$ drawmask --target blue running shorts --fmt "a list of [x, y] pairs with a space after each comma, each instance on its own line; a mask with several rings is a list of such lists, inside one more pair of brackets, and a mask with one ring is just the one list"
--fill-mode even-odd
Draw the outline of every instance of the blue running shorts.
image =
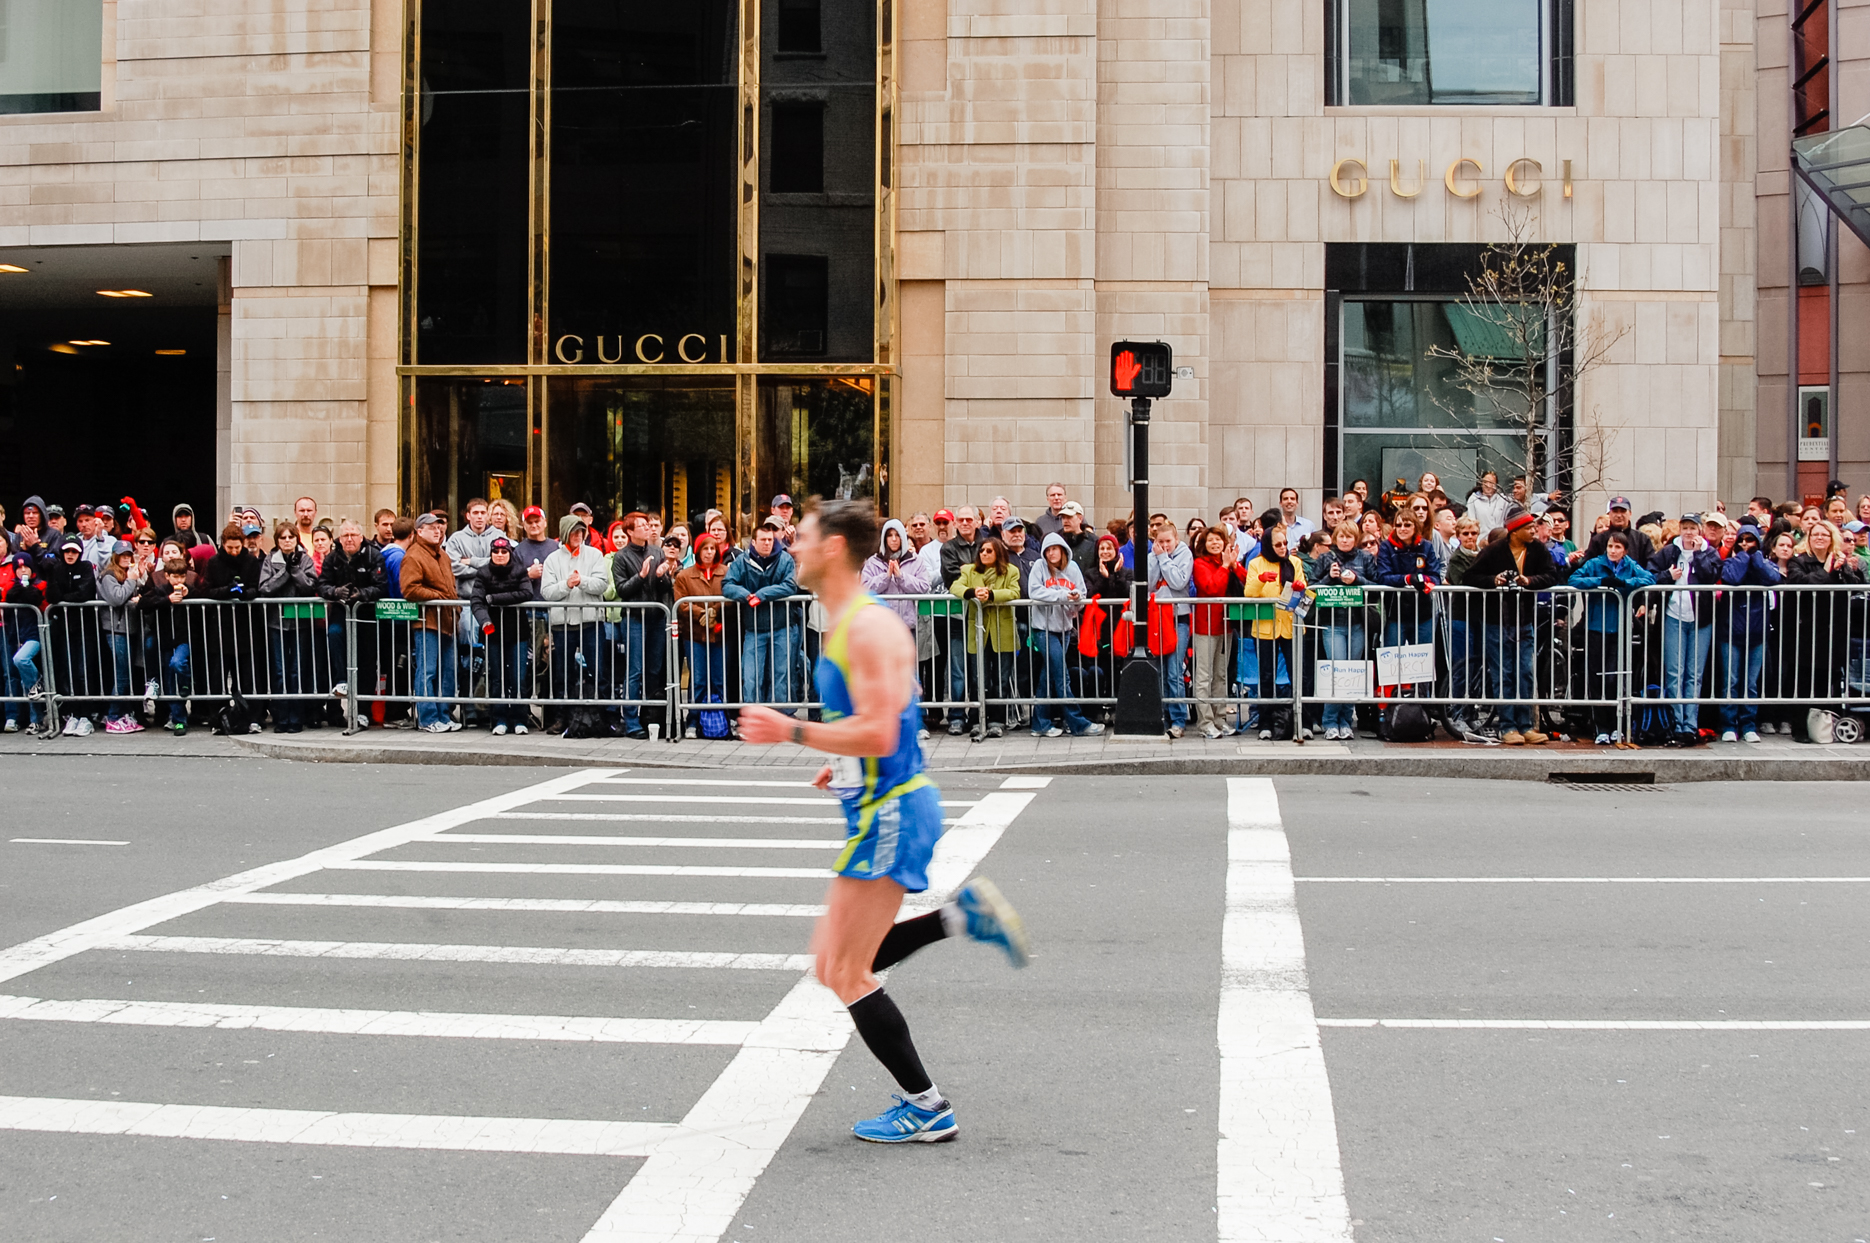
[[892, 879], [909, 892], [922, 892], [928, 888], [927, 868], [944, 827], [939, 788], [926, 783], [904, 793], [864, 806], [850, 800], [841, 800], [847, 822], [847, 840], [833, 865], [835, 874], [859, 879]]

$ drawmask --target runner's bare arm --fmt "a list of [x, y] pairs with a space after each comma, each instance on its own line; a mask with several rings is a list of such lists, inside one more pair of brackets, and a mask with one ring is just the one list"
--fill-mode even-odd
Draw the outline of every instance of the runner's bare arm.
[[910, 697], [915, 655], [912, 637], [899, 618], [887, 608], [861, 608], [851, 620], [848, 635], [851, 677], [849, 687], [855, 712], [842, 720], [826, 723], [807, 723], [759, 706], [741, 710], [740, 726], [744, 740], [755, 743], [795, 742], [834, 755], [865, 757], [889, 756], [897, 746], [901, 715]]

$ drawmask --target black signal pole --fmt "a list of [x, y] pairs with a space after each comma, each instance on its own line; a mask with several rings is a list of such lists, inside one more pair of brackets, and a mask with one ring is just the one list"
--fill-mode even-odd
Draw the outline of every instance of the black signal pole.
[[1132, 654], [1122, 668], [1119, 682], [1115, 733], [1121, 735], [1155, 735], [1163, 732], [1161, 674], [1149, 655], [1148, 628], [1151, 611], [1148, 607], [1149, 581], [1147, 565], [1149, 549], [1149, 465], [1148, 442], [1151, 402], [1147, 397], [1132, 397], [1129, 419], [1134, 477], [1132, 534], [1134, 570], [1131, 602], [1135, 640]]

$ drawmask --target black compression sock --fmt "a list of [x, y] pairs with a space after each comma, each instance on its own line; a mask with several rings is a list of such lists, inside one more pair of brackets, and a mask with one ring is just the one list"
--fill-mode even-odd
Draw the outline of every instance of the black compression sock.
[[871, 968], [873, 972], [881, 971], [905, 959], [918, 950], [949, 935], [944, 925], [941, 911], [937, 910], [892, 925], [880, 944]]
[[907, 1094], [914, 1095], [928, 1091], [933, 1084], [916, 1053], [904, 1016], [880, 986], [847, 1007], [859, 1034], [873, 1054]]

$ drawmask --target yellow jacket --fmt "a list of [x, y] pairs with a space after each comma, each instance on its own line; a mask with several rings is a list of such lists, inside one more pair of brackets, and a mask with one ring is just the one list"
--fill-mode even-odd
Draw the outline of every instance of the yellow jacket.
[[[984, 612], [984, 628], [990, 651], [1011, 652], [1018, 649], [1018, 629], [1011, 602], [1021, 598], [1020, 573], [1011, 565], [984, 574], [968, 563], [950, 589], [954, 595], [965, 600], [967, 608], [966, 634], [967, 650], [972, 655], [977, 649], [975, 618]], [[982, 587], [990, 589], [990, 603], [984, 607], [972, 597], [974, 590]]]
[[[1280, 565], [1262, 554], [1254, 558], [1246, 568], [1243, 594], [1250, 598], [1263, 598], [1276, 600], [1281, 594]], [[1250, 633], [1256, 639], [1291, 639], [1293, 635], [1293, 616], [1288, 610], [1277, 609], [1270, 618], [1255, 620], [1250, 623]], [[1290, 557], [1293, 592], [1303, 591], [1306, 586], [1303, 564], [1297, 557]], [[1261, 581], [1264, 574], [1273, 574], [1272, 582]]]

